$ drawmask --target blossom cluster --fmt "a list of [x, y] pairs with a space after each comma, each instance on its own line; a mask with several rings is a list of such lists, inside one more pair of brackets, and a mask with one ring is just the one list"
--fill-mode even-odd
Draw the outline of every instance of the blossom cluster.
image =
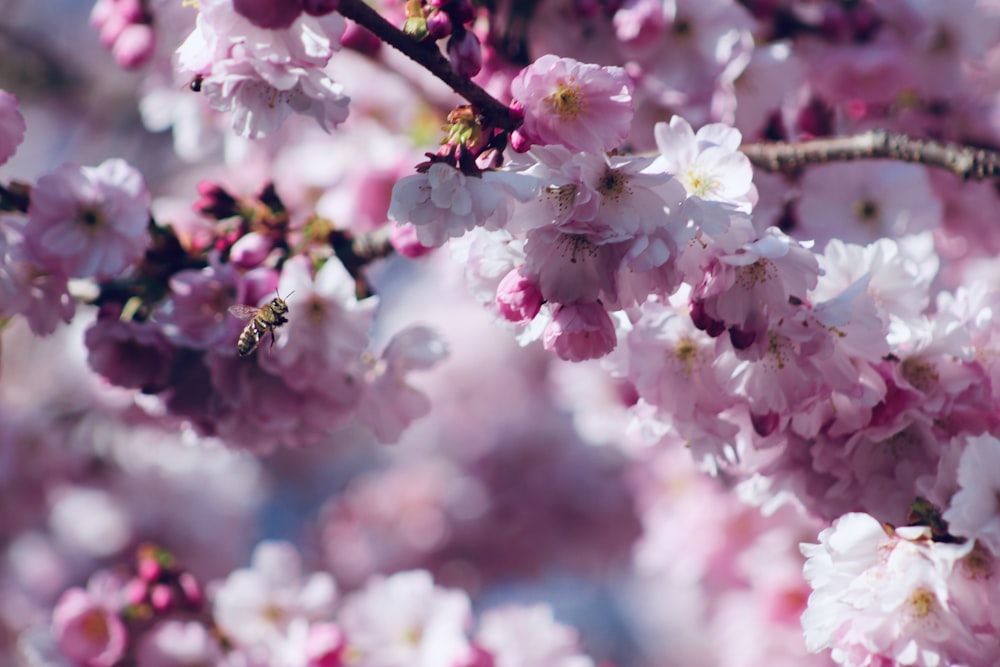
[[[127, 159], [74, 159], [108, 151], [100, 132], [63, 133], [46, 124], [36, 96], [0, 92], [0, 166], [37, 177], [0, 183], [0, 323], [4, 328], [0, 423], [0, 502], [17, 510], [0, 516], [0, 651], [16, 639], [21, 660], [40, 665], [464, 665], [591, 664], [575, 634], [539, 605], [469, 613], [519, 595], [550, 597], [558, 617], [580, 627], [590, 654], [619, 665], [995, 665], [1000, 658], [996, 601], [998, 418], [995, 188], [889, 160], [810, 165], [793, 174], [753, 173], [743, 143], [842, 135], [878, 127], [986, 147], [1000, 145], [1000, 12], [994, 0], [923, 1], [663, 0], [590, 1], [346, 0], [98, 0], [92, 8], [98, 84], [115, 80], [109, 62], [138, 71], [141, 119], [152, 132], [172, 128], [176, 157], [148, 138], [121, 143]], [[50, 129], [62, 147], [55, 165], [33, 163]], [[266, 308], [247, 333], [231, 307]], [[263, 543], [244, 567], [256, 531], [302, 543]], [[147, 539], [172, 550], [143, 547], [135, 569], [122, 556]], [[299, 553], [315, 555], [325, 570], [306, 575]], [[91, 119], [92, 127], [124, 133], [116, 118]], [[276, 297], [288, 306], [280, 321], [266, 307]], [[383, 46], [401, 44], [415, 63]], [[270, 454], [266, 467], [246, 454]]]
[[581, 652], [576, 632], [554, 620], [551, 610], [543, 606], [508, 606], [483, 612], [474, 633], [467, 633], [473, 619], [469, 597], [459, 590], [438, 587], [426, 571], [417, 570], [372, 578], [359, 590], [342, 596], [334, 579], [326, 572], [303, 573], [299, 554], [291, 543], [267, 541], [256, 546], [249, 567], [236, 569], [222, 580], [202, 586], [191, 572], [179, 566], [168, 552], [148, 544], [140, 548], [134, 572], [127, 576], [105, 569], [92, 575], [86, 587], [65, 590], [54, 608], [51, 628], [39, 628], [21, 649], [31, 658], [57, 664], [109, 667], [131, 659], [142, 665], [197, 664], [211, 665], [262, 664], [292, 667], [334, 667], [338, 665], [424, 665], [569, 664], [584, 667], [595, 663]]

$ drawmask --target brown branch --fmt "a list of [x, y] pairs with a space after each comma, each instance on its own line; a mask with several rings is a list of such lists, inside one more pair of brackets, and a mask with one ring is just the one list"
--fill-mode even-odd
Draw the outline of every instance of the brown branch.
[[1000, 179], [1000, 152], [954, 143], [942, 143], [883, 130], [872, 130], [853, 136], [818, 139], [794, 143], [754, 143], [741, 145], [741, 150], [758, 169], [773, 172], [793, 172], [807, 165], [866, 159], [886, 159], [917, 163], [947, 170], [964, 179]]
[[477, 112], [483, 115], [492, 126], [505, 130], [514, 130], [518, 124], [511, 116], [509, 108], [472, 81], [460, 77], [453, 69], [434, 41], [420, 42], [391, 24], [362, 0], [341, 0], [338, 7], [338, 12], [347, 18], [351, 19], [425, 68], [474, 106]]

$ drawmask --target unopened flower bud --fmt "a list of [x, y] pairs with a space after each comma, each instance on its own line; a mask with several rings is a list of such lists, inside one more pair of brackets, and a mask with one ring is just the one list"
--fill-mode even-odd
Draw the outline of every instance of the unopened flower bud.
[[163, 569], [159, 562], [154, 557], [145, 557], [140, 560], [138, 564], [138, 574], [145, 582], [155, 582], [161, 576]]
[[263, 263], [270, 253], [273, 247], [273, 243], [266, 235], [255, 232], [251, 232], [236, 240], [232, 246], [230, 254], [230, 262], [241, 269], [251, 269]]
[[509, 321], [521, 324], [525, 324], [533, 319], [539, 313], [543, 300], [541, 292], [535, 283], [522, 275], [518, 269], [514, 269], [503, 278], [497, 288], [496, 301], [502, 316]]
[[163, 612], [169, 610], [173, 605], [175, 601], [175, 595], [168, 585], [159, 584], [152, 587], [150, 591], [150, 602], [154, 609], [159, 612]]
[[452, 15], [452, 20], [458, 25], [463, 25], [474, 20], [476, 12], [474, 5], [468, 0], [453, 0], [448, 8], [448, 12]]
[[695, 327], [703, 331], [711, 337], [719, 337], [725, 330], [725, 324], [722, 322], [713, 318], [707, 313], [703, 301], [697, 300], [690, 303], [690, 316]]
[[135, 69], [147, 63], [155, 52], [156, 44], [155, 34], [150, 25], [143, 23], [136, 23], [125, 27], [119, 35], [112, 48], [112, 54], [119, 65], [125, 69]]
[[189, 572], [182, 572], [178, 578], [178, 584], [183, 595], [185, 604], [189, 607], [198, 609], [204, 602], [204, 591], [195, 576]]
[[772, 411], [762, 415], [751, 413], [751, 423], [756, 433], [765, 438], [776, 430], [780, 423], [780, 417], [778, 413]]
[[314, 16], [323, 16], [331, 13], [337, 10], [339, 6], [339, 0], [299, 0], [299, 3], [305, 13]]
[[148, 587], [146, 582], [141, 579], [132, 579], [125, 587], [124, 591], [127, 602], [132, 605], [138, 605], [143, 603], [146, 599], [148, 592]]
[[343, 655], [346, 644], [343, 632], [334, 623], [317, 623], [310, 627], [305, 643], [305, 650], [307, 662], [307, 667], [340, 667], [344, 664]]
[[480, 71], [482, 66], [482, 52], [478, 38], [470, 31], [456, 29], [449, 41], [447, 49], [450, 62], [455, 72], [461, 77], [470, 79]]
[[191, 206], [195, 212], [208, 217], [220, 220], [235, 216], [239, 211], [238, 201], [220, 186], [210, 181], [205, 180], [196, 185], [200, 198]]
[[446, 12], [437, 10], [430, 13], [425, 24], [431, 37], [436, 40], [449, 36], [452, 32], [453, 27], [451, 19]]
[[617, 345], [617, 338], [613, 323], [606, 309], [599, 303], [567, 304], [559, 308], [543, 333], [543, 344], [546, 349], [554, 352], [563, 360], [576, 362], [603, 357], [612, 351]]
[[429, 253], [433, 248], [422, 245], [417, 238], [417, 234], [416, 227], [411, 224], [397, 224], [390, 233], [390, 242], [394, 249], [401, 255], [408, 258], [413, 259], [420, 257]]
[[233, 0], [233, 8], [252, 23], [261, 28], [273, 30], [285, 29], [291, 26], [301, 12], [301, 8], [297, 3], [286, 0]]

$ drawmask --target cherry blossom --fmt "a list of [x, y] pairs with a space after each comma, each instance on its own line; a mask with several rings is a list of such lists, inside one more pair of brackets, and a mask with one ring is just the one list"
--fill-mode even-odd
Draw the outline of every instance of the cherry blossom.
[[150, 212], [150, 196], [140, 173], [121, 159], [111, 159], [96, 167], [63, 166], [53, 173], [43, 176], [34, 188], [24, 233], [29, 248], [35, 257], [47, 267], [70, 277], [112, 277], [119, 274], [143, 256], [149, 239], [147, 230]]
[[524, 125], [517, 131], [527, 144], [560, 144], [577, 151], [607, 151], [616, 147], [626, 138], [633, 111], [631, 97], [632, 85], [623, 69], [615, 67], [600, 67], [549, 54], [539, 58], [511, 82], [511, 93], [524, 111]]
[[9, 92], [0, 90], [0, 165], [6, 162], [15, 152], [23, 139], [26, 127], [23, 115], [18, 111], [18, 99]]

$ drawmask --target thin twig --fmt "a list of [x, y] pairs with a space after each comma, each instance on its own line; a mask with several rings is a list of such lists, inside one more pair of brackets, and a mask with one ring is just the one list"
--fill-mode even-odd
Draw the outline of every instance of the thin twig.
[[758, 169], [773, 172], [795, 172], [806, 165], [868, 159], [887, 159], [918, 163], [948, 170], [961, 178], [979, 180], [1000, 179], [1000, 152], [954, 143], [943, 143], [877, 129], [853, 136], [818, 139], [793, 143], [754, 143], [741, 145], [741, 150]]
[[483, 115], [490, 124], [500, 129], [513, 130], [518, 125], [511, 116], [509, 108], [493, 97], [481, 87], [469, 80], [461, 77], [453, 70], [447, 58], [443, 55], [434, 41], [419, 42], [391, 24], [362, 0], [341, 0], [337, 12], [354, 21], [428, 70], [473, 105], [477, 112]]

